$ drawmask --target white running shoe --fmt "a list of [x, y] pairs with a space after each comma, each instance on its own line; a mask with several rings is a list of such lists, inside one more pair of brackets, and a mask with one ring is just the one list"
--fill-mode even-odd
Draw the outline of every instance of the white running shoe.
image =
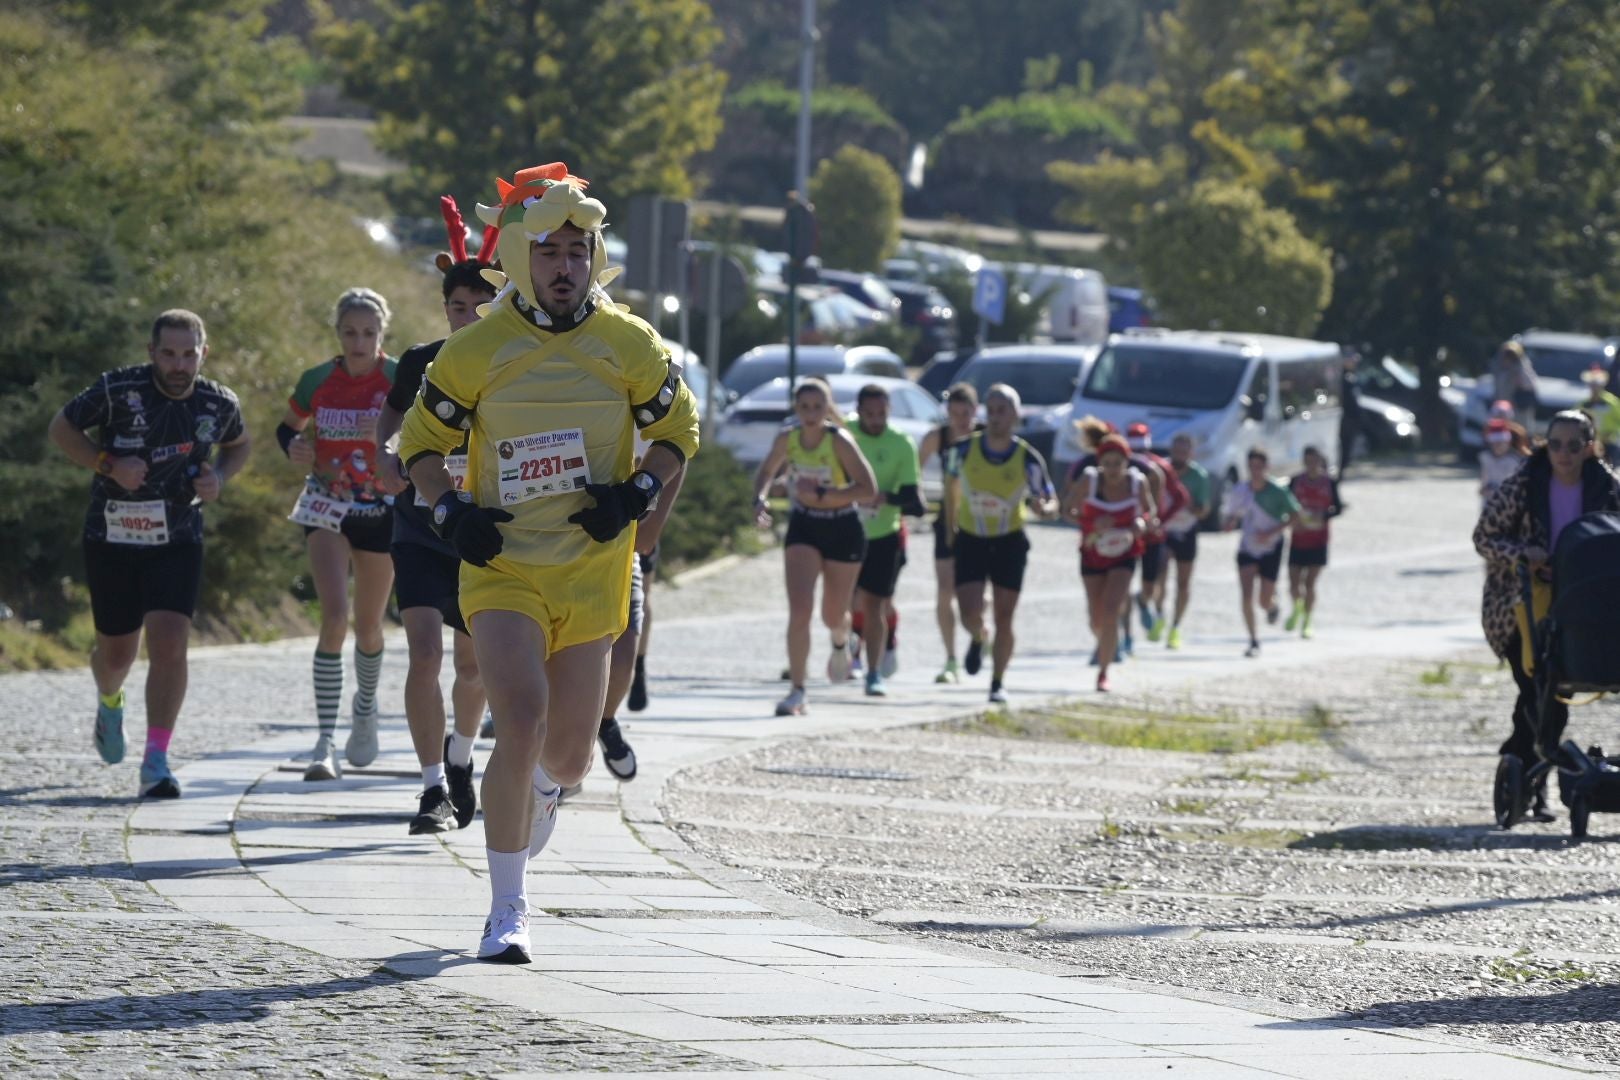
[[341, 778], [342, 772], [333, 747], [331, 736], [324, 734], [319, 737], [304, 773], [304, 781], [327, 781]]
[[529, 848], [529, 859], [537, 857], [544, 850], [555, 828], [557, 808], [562, 792], [560, 786], [548, 793], [534, 792], [535, 806], [531, 827], [531, 836]]
[[351, 703], [351, 730], [345, 745], [345, 757], [348, 763], [357, 767], [365, 767], [374, 762], [378, 754], [378, 709], [374, 698], [370, 711], [362, 712], [358, 706], [359, 695], [357, 691]]
[[784, 716], [805, 715], [807, 711], [806, 695], [804, 689], [796, 687], [776, 705], [775, 715]]
[[532, 963], [527, 901], [498, 900], [492, 907], [478, 950], [478, 958], [482, 961], [507, 964], [527, 964]]
[[894, 677], [898, 670], [898, 662], [897, 649], [891, 648], [885, 650], [879, 669], [881, 676], [886, 679]]
[[829, 658], [827, 668], [829, 680], [835, 684], [847, 681], [850, 677], [852, 666], [852, 660], [846, 641], [846, 646], [833, 645]]

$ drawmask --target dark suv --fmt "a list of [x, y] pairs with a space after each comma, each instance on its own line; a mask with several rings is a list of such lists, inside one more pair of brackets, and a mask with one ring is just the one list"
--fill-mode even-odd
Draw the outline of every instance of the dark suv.
[[935, 287], [922, 283], [888, 280], [884, 282], [899, 300], [901, 310], [900, 321], [905, 326], [919, 331], [919, 339], [908, 362], [913, 366], [925, 364], [938, 351], [955, 347], [957, 341], [956, 326], [956, 315], [947, 298]]

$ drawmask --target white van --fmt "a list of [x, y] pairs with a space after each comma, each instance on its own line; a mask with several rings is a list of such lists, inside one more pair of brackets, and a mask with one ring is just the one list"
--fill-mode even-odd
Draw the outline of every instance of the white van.
[[1075, 267], [1015, 262], [1003, 268], [1010, 278], [1010, 286], [1032, 297], [1045, 297], [1042, 319], [1036, 329], [1037, 336], [1059, 343], [1102, 345], [1108, 336], [1110, 317], [1106, 280], [1098, 271]]
[[[1140, 328], [1109, 338], [1070, 403], [1075, 421], [1089, 414], [1113, 424], [1121, 431], [1137, 420], [1150, 424], [1155, 451], [1167, 456], [1175, 435], [1185, 433], [1194, 438], [1195, 458], [1211, 473], [1216, 507], [1226, 486], [1244, 475], [1246, 453], [1256, 445], [1268, 451], [1273, 475], [1282, 477], [1301, 469], [1303, 449], [1313, 445], [1336, 465], [1341, 365], [1338, 344], [1272, 335]], [[1076, 431], [1070, 430], [1054, 446], [1054, 466], [1065, 474], [1081, 454]]]

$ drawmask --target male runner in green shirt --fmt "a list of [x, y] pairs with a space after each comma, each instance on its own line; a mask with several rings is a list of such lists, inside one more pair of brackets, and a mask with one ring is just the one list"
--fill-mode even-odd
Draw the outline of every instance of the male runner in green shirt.
[[886, 656], [888, 611], [905, 556], [901, 526], [901, 515], [922, 516], [926, 511], [919, 494], [919, 466], [916, 445], [909, 435], [889, 427], [890, 397], [881, 384], [864, 385], [857, 397], [857, 422], [851, 432], [876, 477], [877, 493], [872, 502], [858, 505], [867, 537], [867, 552], [857, 580], [853, 610], [864, 623], [862, 630], [867, 652], [866, 695], [880, 697], [887, 693], [882, 679], [895, 670], [892, 654]]

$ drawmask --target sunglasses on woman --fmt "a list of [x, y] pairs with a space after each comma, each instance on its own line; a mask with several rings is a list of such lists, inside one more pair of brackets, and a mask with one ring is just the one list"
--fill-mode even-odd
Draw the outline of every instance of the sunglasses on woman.
[[1545, 441], [1548, 448], [1551, 452], [1560, 452], [1577, 453], [1589, 444], [1590, 439], [1574, 439], [1562, 440], [1554, 438], [1550, 438]]

